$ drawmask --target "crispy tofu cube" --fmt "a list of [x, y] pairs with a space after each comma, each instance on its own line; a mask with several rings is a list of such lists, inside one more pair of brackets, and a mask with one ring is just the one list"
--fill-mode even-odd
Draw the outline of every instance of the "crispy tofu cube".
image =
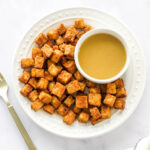
[[65, 33], [67, 29], [64, 25], [65, 24], [60, 24], [57, 29], [58, 33], [61, 35]]
[[75, 46], [73, 46], [69, 44], [65, 46], [65, 48], [64, 55], [68, 57], [69, 58], [74, 58], [74, 56]]
[[75, 121], [76, 115], [73, 111], [70, 110], [67, 115], [64, 116], [63, 120], [66, 124], [70, 125]]
[[77, 80], [73, 80], [75, 81], [71, 81], [69, 84], [68, 82], [67, 89], [68, 94], [72, 94], [80, 90], [80, 85], [78, 81]]
[[51, 47], [53, 47], [54, 44], [53, 43], [51, 40], [46, 40], [48, 41], [44, 44], [47, 44]]
[[34, 67], [37, 68], [42, 69], [44, 64], [45, 59], [43, 58], [45, 57], [37, 56], [36, 55], [35, 60]]
[[49, 81], [53, 81], [54, 76], [53, 78], [53, 76], [48, 73], [50, 72], [45, 71], [44, 74], [44, 78], [48, 80]]
[[77, 35], [77, 37], [79, 40], [84, 33], [85, 35], [85, 32], [84, 31], [80, 31]]
[[87, 96], [76, 96], [76, 107], [79, 108], [88, 108], [88, 103]]
[[48, 86], [48, 90], [50, 91], [51, 94], [53, 87], [54, 89], [55, 84], [54, 80], [53, 82], [50, 82]]
[[59, 47], [60, 51], [63, 52], [65, 51], [66, 44], [64, 43], [62, 44], [60, 44]]
[[117, 109], [122, 109], [122, 111], [125, 107], [125, 100], [122, 98], [117, 98], [114, 104], [114, 108]]
[[[71, 41], [71, 45], [76, 46], [77, 43], [79, 39], [76, 38], [72, 43]], [[78, 34], [77, 33], [77, 35], [78, 35]]]
[[68, 61], [64, 63], [63, 64], [63, 65], [66, 69], [67, 71], [73, 74], [76, 70], [76, 66], [74, 61], [70, 60], [71, 61]]
[[26, 84], [20, 91], [21, 94], [26, 97], [27, 95], [28, 97], [28, 95], [32, 90], [33, 88], [28, 84]]
[[53, 50], [59, 50], [59, 46], [58, 45], [54, 45], [53, 48]]
[[28, 83], [30, 85], [35, 89], [37, 88], [37, 80], [35, 78], [31, 78]]
[[67, 84], [70, 80], [72, 76], [72, 74], [64, 70], [58, 75], [57, 80], [57, 81], [62, 83], [63, 84]]
[[22, 75], [19, 77], [19, 81], [23, 83], [27, 83], [29, 81], [30, 77], [30, 73], [26, 71], [23, 71]]
[[67, 30], [64, 37], [66, 43], [67, 42], [73, 42], [75, 38], [75, 36], [76, 36], [78, 32], [74, 26], [70, 26]]
[[57, 109], [61, 104], [61, 103], [57, 97], [56, 96], [52, 96], [52, 100], [51, 103], [53, 107]]
[[35, 111], [37, 111], [43, 107], [44, 103], [42, 103], [38, 98], [37, 100], [31, 103], [31, 108]]
[[61, 98], [58, 99], [61, 101], [63, 101], [65, 99], [67, 95], [64, 93]]
[[47, 68], [48, 68], [53, 64], [55, 63], [53, 62], [49, 59], [47, 61]]
[[52, 100], [52, 96], [49, 94], [43, 91], [41, 91], [39, 95], [39, 99], [42, 100], [40, 101], [46, 104], [50, 103]]
[[102, 119], [106, 119], [111, 117], [111, 108], [108, 106], [103, 105], [101, 108], [101, 111]]
[[89, 93], [98, 94], [100, 94], [100, 88], [96, 87], [94, 88], [89, 88]]
[[50, 58], [53, 53], [53, 49], [47, 44], [44, 44], [44, 45], [41, 49], [43, 53], [43, 55], [45, 59]]
[[103, 92], [103, 94], [106, 93], [107, 89], [107, 84], [100, 84], [100, 89], [102, 94]]
[[90, 108], [90, 113], [93, 119], [93, 120], [97, 120], [97, 119], [101, 118], [101, 113], [100, 113], [98, 108], [96, 107], [92, 107], [94, 108]]
[[44, 110], [50, 114], [53, 114], [55, 109], [54, 107], [48, 104], [49, 105], [45, 105], [43, 108]]
[[58, 107], [57, 112], [62, 116], [64, 116], [68, 113], [69, 109], [70, 108], [68, 108], [62, 104]]
[[62, 52], [59, 50], [54, 50], [53, 54], [51, 58], [51, 62], [52, 61], [56, 63], [58, 63], [62, 57], [63, 56], [63, 52]]
[[41, 47], [42, 46], [47, 42], [47, 37], [42, 33], [41, 33], [36, 37], [35, 42], [36, 44]]
[[88, 25], [86, 26], [85, 27], [83, 30], [85, 33], [93, 29], [92, 28], [90, 25]]
[[82, 112], [81, 112], [78, 117], [78, 121], [82, 123], [87, 123], [89, 119], [90, 115], [88, 113]]
[[37, 48], [33, 48], [32, 51], [32, 56], [33, 60], [36, 56], [38, 56], [42, 57], [43, 54], [41, 49]]
[[116, 94], [116, 84], [114, 83], [108, 83], [107, 86], [107, 94]]
[[31, 58], [23, 58], [25, 59], [21, 59], [21, 67], [23, 68], [27, 68], [35, 66], [34, 65], [34, 60]]
[[74, 21], [75, 27], [75, 28], [80, 29], [84, 28], [85, 26], [84, 20], [82, 19], [77, 19]]
[[[50, 65], [50, 67], [48, 69], [49, 73], [54, 77], [58, 75], [59, 74], [61, 70], [59, 70], [63, 68], [62, 67], [54, 64]], [[61, 68], [60, 69], [60, 67], [61, 67]]]
[[117, 90], [116, 97], [123, 98], [127, 96], [127, 94], [125, 88], [120, 88], [118, 89]]
[[120, 88], [124, 87], [124, 83], [122, 79], [120, 78], [115, 81], [116, 87], [116, 88]]
[[44, 77], [44, 69], [42, 69], [32, 68], [31, 73], [32, 78], [33, 77], [38, 77], [36, 78], [43, 77]]
[[57, 30], [56, 29], [52, 29], [47, 32], [47, 37], [51, 40], [56, 40], [57, 39], [59, 35]]
[[95, 87], [96, 85], [97, 84], [88, 80], [86, 80], [86, 85], [91, 88], [91, 87]]
[[76, 105], [74, 105], [73, 110], [76, 114], [79, 114], [81, 111], [81, 109], [76, 107]]
[[47, 79], [43, 78], [40, 78], [40, 79], [37, 84], [37, 88], [42, 90], [46, 90], [48, 86], [48, 82], [49, 83]]
[[97, 94], [89, 93], [88, 98], [88, 100], [89, 104], [95, 106], [99, 106], [97, 107], [101, 106], [101, 94]]
[[66, 104], [69, 108], [74, 102], [74, 97], [73, 99], [72, 95], [70, 95], [65, 99], [64, 104]]
[[91, 118], [91, 124], [94, 125], [102, 121], [102, 119], [101, 118], [95, 119]]
[[82, 82], [79, 82], [80, 87], [80, 91], [84, 92], [83, 91], [85, 90], [86, 84]]
[[84, 79], [84, 78], [78, 70], [74, 73], [74, 77], [79, 81], [85, 80]]
[[62, 36], [59, 36], [56, 41], [56, 44], [59, 45], [64, 43], [64, 40]]
[[61, 98], [65, 91], [65, 86], [58, 82], [57, 82], [53, 88], [51, 93], [55, 95], [59, 98]]
[[108, 94], [107, 94], [104, 99], [103, 103], [107, 105], [108, 106], [113, 107], [114, 104], [116, 99], [116, 96], [115, 96]]
[[33, 90], [35, 91], [30, 92], [28, 96], [29, 100], [34, 101], [37, 99], [38, 99], [39, 94], [38, 94], [37, 90]]

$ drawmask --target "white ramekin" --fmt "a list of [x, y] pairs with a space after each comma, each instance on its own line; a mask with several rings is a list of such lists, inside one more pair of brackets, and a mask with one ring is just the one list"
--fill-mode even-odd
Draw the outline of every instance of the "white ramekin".
[[[118, 33], [115, 31], [108, 29], [100, 28], [96, 28], [86, 33], [81, 37], [77, 43], [77, 44], [75, 48], [75, 61], [77, 68], [82, 75], [87, 79], [93, 82], [98, 83], [104, 83], [102, 84], [112, 82], [119, 78], [124, 74], [127, 69], [129, 62], [129, 55], [127, 43], [123, 37]], [[84, 41], [89, 37], [95, 34], [99, 34], [100, 33], [104, 33], [112, 35], [121, 41], [121, 42], [125, 48], [126, 54], [126, 62], [124, 66], [120, 72], [118, 74], [111, 78], [107, 79], [102, 79], [104, 80], [94, 78], [85, 73], [81, 67], [78, 60], [78, 56], [80, 49], [81, 46]]]

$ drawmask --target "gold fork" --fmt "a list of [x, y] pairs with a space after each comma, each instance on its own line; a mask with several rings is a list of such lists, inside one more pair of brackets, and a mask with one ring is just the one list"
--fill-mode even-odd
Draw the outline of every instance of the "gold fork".
[[28, 134], [21, 121], [15, 111], [13, 107], [10, 103], [7, 96], [8, 86], [6, 81], [0, 72], [0, 96], [7, 105], [8, 109], [14, 120], [17, 126], [25, 141], [29, 149], [30, 150], [36, 150], [36, 148]]

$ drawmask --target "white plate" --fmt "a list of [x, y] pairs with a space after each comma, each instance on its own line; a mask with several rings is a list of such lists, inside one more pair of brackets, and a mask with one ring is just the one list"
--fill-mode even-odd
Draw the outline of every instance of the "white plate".
[[[13, 72], [13, 83], [15, 92], [18, 100], [21, 106], [31, 119], [40, 126], [48, 131], [56, 134], [61, 136], [73, 138], [87, 138], [102, 135], [116, 128], [124, 122], [130, 116], [137, 106], [139, 102], [143, 92], [145, 84], [146, 76], [145, 62], [142, 51], [137, 42], [135, 38], [129, 30], [121, 23], [113, 17], [103, 12], [94, 9], [84, 8], [69, 8], [71, 9], [66, 9], [58, 11], [49, 15], [42, 19], [33, 26], [26, 34], [20, 44], [15, 54], [12, 68]], [[18, 80], [19, 75], [23, 72], [20, 66], [20, 59], [27, 57], [31, 57], [31, 49], [35, 46], [34, 41], [35, 37], [41, 32], [46, 33], [49, 29], [57, 27], [61, 22], [68, 26], [73, 24], [74, 18], [84, 18], [85, 22], [90, 25], [94, 27], [102, 27], [109, 28], [115, 30], [123, 36], [127, 41], [129, 49], [130, 57], [130, 62], [129, 67], [126, 73], [123, 77], [125, 82], [125, 86], [127, 90], [126, 107], [124, 111], [119, 110], [114, 112], [111, 118], [102, 122], [97, 124], [94, 126], [90, 124], [82, 124], [77, 121], [71, 126], [66, 125], [62, 120], [62, 118], [55, 113], [54, 115], [50, 115], [42, 110], [35, 112], [30, 108], [30, 101], [22, 96], [19, 92], [23, 85]]]

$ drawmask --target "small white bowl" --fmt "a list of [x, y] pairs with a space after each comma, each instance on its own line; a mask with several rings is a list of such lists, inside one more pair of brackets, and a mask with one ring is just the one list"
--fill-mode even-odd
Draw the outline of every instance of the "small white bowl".
[[[75, 62], [78, 69], [81, 74], [87, 79], [93, 82], [98, 83], [103, 83], [101, 84], [112, 82], [119, 78], [124, 74], [127, 69], [129, 62], [129, 57], [128, 48], [127, 44], [125, 40], [120, 34], [115, 31], [108, 29], [101, 28], [97, 28], [95, 29], [94, 29], [88, 32], [81, 37], [78, 42], [75, 49]], [[80, 49], [81, 46], [84, 41], [89, 37], [96, 34], [101, 34], [99, 33], [104, 33], [112, 35], [121, 41], [121, 42], [125, 48], [126, 54], [126, 62], [124, 66], [120, 72], [118, 74], [111, 78], [107, 79], [102, 79], [104, 80], [94, 78], [85, 73], [81, 67], [79, 63], [78, 56]]]

